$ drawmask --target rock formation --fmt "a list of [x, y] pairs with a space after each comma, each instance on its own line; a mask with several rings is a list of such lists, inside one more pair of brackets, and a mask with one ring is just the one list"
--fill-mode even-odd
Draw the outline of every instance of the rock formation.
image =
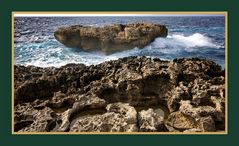
[[[79, 132], [170, 132], [208, 132], [225, 131], [225, 74], [221, 67], [213, 62], [204, 59], [192, 58], [186, 59], [184, 58], [171, 61], [163, 61], [157, 58], [153, 59], [142, 57], [129, 57], [113, 61], [105, 62], [101, 64], [93, 66], [86, 66], [82, 64], [71, 64], [58, 68], [50, 67], [46, 68], [42, 68], [31, 66], [26, 67], [22, 66], [14, 66], [14, 78], [15, 82], [14, 87], [14, 131], [27, 132], [31, 131], [38, 132], [66, 132], [70, 131]], [[163, 115], [159, 111], [160, 109], [164, 111]]]
[[72, 48], [78, 48], [82, 49], [86, 51], [100, 51], [104, 52], [108, 54], [119, 51], [131, 49], [136, 48], [134, 47], [142, 48], [150, 43], [157, 37], [167, 37], [167, 28], [163, 25], [148, 23], [134, 23], [132, 24], [125, 24], [127, 25], [119, 24], [115, 24], [110, 26], [100, 27], [94, 27], [78, 25], [74, 26], [67, 27], [63, 27], [54, 32], [54, 35], [57, 40], [66, 46]]

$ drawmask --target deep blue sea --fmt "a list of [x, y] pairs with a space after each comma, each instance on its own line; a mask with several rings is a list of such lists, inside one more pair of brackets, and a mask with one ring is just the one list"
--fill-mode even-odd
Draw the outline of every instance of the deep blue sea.
[[[136, 17], [132, 16], [118, 17], [106, 17], [15, 17], [14, 28], [15, 28], [14, 37], [14, 48], [15, 46], [14, 59], [16, 65], [31, 65], [45, 67], [53, 66], [58, 67], [71, 63], [82, 63], [87, 65], [98, 64], [107, 61], [129, 56], [145, 56], [154, 58], [157, 57], [164, 60], [171, 60], [180, 57], [195, 57], [206, 58], [214, 61], [219, 64], [224, 68], [225, 56], [225, 20], [224, 16], [180, 16], [162, 17], [158, 16], [150, 17]], [[156, 38], [154, 42], [142, 49], [134, 48], [130, 50], [115, 53], [110, 55], [106, 55], [100, 52], [84, 52], [83, 50], [79, 49], [68, 48], [56, 41], [53, 35], [54, 31], [59, 27], [79, 24], [91, 26], [102, 26], [117, 23], [125, 24], [126, 23], [132, 23], [134, 22], [149, 22], [163, 24], [168, 28], [168, 34], [167, 38]]]

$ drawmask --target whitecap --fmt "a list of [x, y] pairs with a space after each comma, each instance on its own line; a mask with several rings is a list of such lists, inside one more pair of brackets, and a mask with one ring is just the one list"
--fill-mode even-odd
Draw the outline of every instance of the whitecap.
[[173, 35], [168, 37], [170, 37], [175, 41], [185, 44], [186, 47], [212, 47], [217, 48], [221, 47], [219, 46], [212, 41], [212, 39], [199, 33], [195, 33], [195, 34], [189, 36], [179, 35]]

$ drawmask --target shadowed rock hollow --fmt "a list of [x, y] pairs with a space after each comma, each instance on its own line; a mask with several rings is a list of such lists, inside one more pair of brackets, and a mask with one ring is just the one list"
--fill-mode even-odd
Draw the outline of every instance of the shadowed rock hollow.
[[56, 31], [54, 33], [55, 38], [60, 42], [66, 46], [72, 48], [78, 48], [82, 49], [86, 51], [101, 51], [107, 53], [105, 54], [110, 54], [119, 51], [131, 49], [136, 48], [134, 47], [142, 48], [150, 43], [157, 37], [166, 37], [168, 32], [167, 28], [163, 25], [148, 23], [133, 23], [131, 24], [125, 24], [127, 25], [120, 24], [116, 24], [108, 26], [102, 27], [94, 27], [78, 25], [60, 28]]
[[30, 66], [26, 67], [22, 66], [14, 66], [15, 93], [14, 118], [14, 130], [24, 132], [53, 132], [61, 131], [88, 132], [135, 132], [139, 131], [144, 132], [192, 132], [225, 131], [225, 84], [224, 71], [221, 70], [220, 66], [211, 61], [196, 58], [188, 59], [176, 59], [172, 61], [163, 61], [159, 59], [151, 59], [144, 57], [129, 57], [113, 61], [105, 62], [101, 64], [93, 66], [86, 66], [82, 64], [71, 64], [58, 68], [42, 68]]

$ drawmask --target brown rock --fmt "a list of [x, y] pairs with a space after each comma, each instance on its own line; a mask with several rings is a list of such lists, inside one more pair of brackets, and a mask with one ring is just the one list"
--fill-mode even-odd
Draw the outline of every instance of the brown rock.
[[134, 23], [132, 24], [125, 24], [127, 25], [119, 24], [115, 24], [110, 26], [100, 27], [92, 27], [79, 25], [67, 27], [63, 27], [54, 32], [54, 35], [57, 40], [63, 44], [71, 48], [80, 48], [86, 51], [102, 51], [108, 54], [113, 52], [131, 49], [136, 48], [134, 47], [142, 48], [151, 42], [157, 37], [167, 37], [167, 28], [163, 25], [148, 23]]
[[170, 132], [171, 131], [178, 131], [183, 132], [183, 131], [195, 128], [198, 128], [198, 126], [194, 118], [193, 118], [189, 116], [187, 116], [183, 114], [179, 111], [175, 112], [174, 112], [169, 115], [167, 121], [166, 120], [166, 125]]

